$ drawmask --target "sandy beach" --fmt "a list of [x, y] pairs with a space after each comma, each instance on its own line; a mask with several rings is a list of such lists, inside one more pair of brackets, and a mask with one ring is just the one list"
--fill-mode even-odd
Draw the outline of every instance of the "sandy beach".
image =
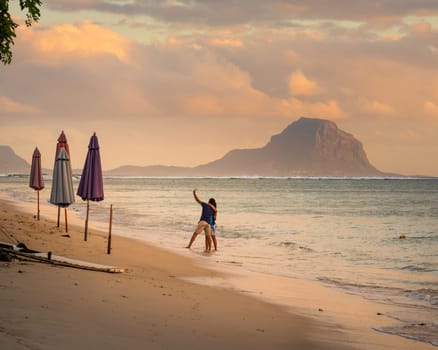
[[[134, 240], [118, 236], [114, 228], [111, 255], [107, 254], [106, 233], [91, 228], [87, 243], [83, 239], [83, 227], [71, 212], [68, 235], [64, 230], [63, 221], [60, 228], [55, 227], [56, 207], [42, 207], [40, 222], [35, 219], [32, 209], [2, 197], [0, 201], [0, 241], [9, 243], [24, 242], [29, 248], [81, 260], [124, 268], [126, 272], [113, 274], [27, 261], [0, 262], [0, 343], [2, 349], [166, 349], [375, 349], [435, 349], [431, 345], [371, 330], [372, 325], [385, 324], [385, 307], [313, 282], [278, 278], [241, 272], [229, 273], [201, 261]], [[269, 300], [269, 293], [262, 299], [248, 292], [256, 282], [269, 285], [278, 292], [287, 295], [294, 306], [286, 308], [275, 300]], [[238, 285], [247, 286], [239, 292]]]

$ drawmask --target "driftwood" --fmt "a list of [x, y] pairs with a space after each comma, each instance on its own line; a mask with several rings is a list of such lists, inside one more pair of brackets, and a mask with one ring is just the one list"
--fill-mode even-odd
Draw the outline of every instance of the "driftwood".
[[0, 253], [8, 255], [13, 258], [30, 261], [40, 262], [60, 266], [70, 267], [87, 270], [104, 272], [111, 273], [123, 273], [125, 269], [112, 266], [102, 265], [79, 260], [72, 259], [60, 256], [53, 255], [51, 252], [44, 253], [31, 250], [26, 247], [22, 244], [23, 249], [18, 246], [20, 245], [13, 245], [0, 243]]

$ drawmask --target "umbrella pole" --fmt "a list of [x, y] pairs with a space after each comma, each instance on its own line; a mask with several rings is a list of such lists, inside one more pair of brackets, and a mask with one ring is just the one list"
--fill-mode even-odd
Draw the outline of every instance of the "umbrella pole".
[[89, 200], [87, 200], [87, 208], [86, 215], [85, 228], [84, 237], [84, 241], [87, 241], [88, 227], [89, 210]]
[[58, 211], [57, 224], [58, 229], [60, 226], [60, 206], [58, 206]]
[[39, 191], [37, 191], [37, 220], [40, 220], [40, 213], [39, 198]]
[[109, 228], [108, 242], [107, 253], [108, 254], [112, 253], [111, 252], [111, 242], [112, 224], [113, 206], [111, 203], [110, 210]]
[[67, 208], [65, 208], [65, 232], [68, 233], [68, 221], [67, 212]]

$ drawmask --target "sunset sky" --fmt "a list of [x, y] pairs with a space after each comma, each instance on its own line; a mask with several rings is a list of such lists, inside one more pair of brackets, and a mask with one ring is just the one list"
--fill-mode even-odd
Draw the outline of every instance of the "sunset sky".
[[52, 168], [57, 138], [62, 130], [67, 134], [74, 168], [82, 168], [90, 136], [96, 132], [99, 139], [104, 170], [123, 165], [164, 165], [195, 166], [220, 158], [232, 149], [263, 147], [275, 135], [302, 116], [333, 120], [343, 130], [353, 134], [361, 141], [371, 163], [380, 170], [410, 175], [438, 175], [438, 0], [331, 0], [239, 0], [148, 0], [43, 0], [40, 22], [27, 29], [23, 23], [24, 16], [16, 7], [19, 0], [12, 0], [14, 18], [21, 23], [15, 42], [13, 64], [0, 67], [0, 144], [10, 146], [30, 163], [33, 149], [39, 146], [44, 167]]

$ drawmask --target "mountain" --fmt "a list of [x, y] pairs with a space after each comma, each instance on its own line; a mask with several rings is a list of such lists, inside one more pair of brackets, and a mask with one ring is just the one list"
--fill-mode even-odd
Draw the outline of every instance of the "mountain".
[[386, 175], [370, 164], [362, 145], [354, 136], [339, 129], [334, 122], [327, 120], [303, 117], [291, 124], [279, 134], [272, 136], [269, 142], [264, 147], [255, 149], [244, 149], [232, 150], [222, 158], [206, 164], [191, 168], [154, 166], [138, 167], [122, 167], [106, 172], [107, 175], [168, 176], [381, 176]]
[[26, 174], [30, 172], [30, 164], [22, 158], [15, 154], [11, 147], [7, 146], [0, 146], [0, 174], [9, 174], [13, 173]]

